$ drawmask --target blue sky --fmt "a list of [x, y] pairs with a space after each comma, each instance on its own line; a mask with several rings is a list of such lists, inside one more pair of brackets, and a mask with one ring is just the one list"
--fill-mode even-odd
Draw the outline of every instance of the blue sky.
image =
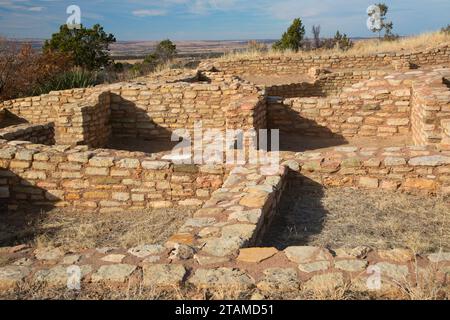
[[[118, 40], [159, 40], [165, 38], [180, 40], [269, 39], [278, 38], [295, 17], [301, 17], [304, 21], [309, 36], [312, 24], [321, 24], [322, 34], [327, 36], [335, 33], [337, 29], [351, 36], [371, 36], [366, 26], [367, 17], [366, 12], [367, 7], [377, 1], [371, 0], [255, 0], [251, 1], [235, 0], [134, 0], [127, 1], [110, 0], [0, 0], [0, 36], [19, 38], [49, 38], [67, 19], [66, 8], [73, 4], [80, 6], [82, 23], [89, 26], [95, 23], [99, 23], [104, 26], [106, 31], [113, 33]], [[450, 0], [392, 0], [384, 2], [390, 6], [389, 18], [394, 21], [395, 32], [404, 36], [438, 29], [450, 23]]]

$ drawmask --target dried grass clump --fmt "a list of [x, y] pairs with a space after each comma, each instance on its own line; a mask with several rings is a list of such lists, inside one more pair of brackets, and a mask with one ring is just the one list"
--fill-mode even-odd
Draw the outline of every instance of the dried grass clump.
[[398, 53], [424, 50], [432, 46], [442, 45], [450, 43], [450, 33], [440, 32], [430, 32], [411, 37], [401, 38], [395, 41], [384, 41], [377, 39], [364, 40], [355, 42], [353, 47], [346, 51], [335, 48], [331, 49], [320, 49], [309, 51], [302, 51], [296, 52], [287, 50], [283, 52], [270, 49], [266, 51], [254, 50], [249, 50], [238, 52], [230, 52], [219, 58], [219, 61], [231, 61], [251, 59], [266, 57], [266, 58], [283, 56], [301, 58], [306, 58], [314, 56], [324, 56], [329, 55], [342, 57], [360, 55], [368, 55], [384, 53]]

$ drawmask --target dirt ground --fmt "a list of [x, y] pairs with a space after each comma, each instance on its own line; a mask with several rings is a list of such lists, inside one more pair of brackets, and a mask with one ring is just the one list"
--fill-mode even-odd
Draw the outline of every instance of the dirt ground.
[[151, 244], [162, 243], [175, 233], [188, 217], [193, 214], [194, 210], [175, 208], [173, 209], [150, 209], [140, 212], [126, 212], [105, 214], [76, 212], [65, 209], [54, 209], [49, 211], [39, 210], [22, 210], [15, 213], [2, 214], [0, 226], [0, 247], [21, 244], [29, 244], [40, 247], [51, 246], [61, 246], [68, 250], [80, 250], [88, 248], [111, 247], [123, 247], [127, 248], [143, 244]]
[[409, 248], [419, 253], [435, 252], [442, 248], [448, 251], [450, 247], [450, 200], [438, 197], [419, 196], [397, 193], [389, 193], [381, 191], [368, 191], [345, 188], [335, 188], [326, 190], [319, 186], [308, 187], [291, 186], [282, 199], [282, 204], [277, 217], [265, 237], [263, 245], [268, 246], [274, 246], [283, 249], [289, 246], [301, 245], [321, 246], [331, 249], [339, 247], [354, 247], [362, 245], [367, 245], [378, 249], [401, 248]]

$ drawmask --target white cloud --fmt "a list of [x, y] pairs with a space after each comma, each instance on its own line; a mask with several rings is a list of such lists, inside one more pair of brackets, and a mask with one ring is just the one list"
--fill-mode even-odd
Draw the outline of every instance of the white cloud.
[[40, 12], [44, 10], [44, 7], [30, 7], [29, 6], [28, 11], [36, 12]]
[[135, 10], [131, 13], [134, 15], [139, 17], [156, 16], [163, 16], [167, 14], [167, 12], [166, 10], [156, 9], [142, 9], [140, 10]]

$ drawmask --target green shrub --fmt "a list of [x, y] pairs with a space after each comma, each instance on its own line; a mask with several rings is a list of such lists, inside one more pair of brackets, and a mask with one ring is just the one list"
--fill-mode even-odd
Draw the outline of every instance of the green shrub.
[[445, 27], [441, 29], [441, 32], [446, 34], [450, 35], [450, 24]]
[[46, 41], [43, 48], [44, 52], [58, 52], [70, 55], [76, 65], [84, 69], [93, 70], [98, 70], [111, 64], [112, 61], [110, 56], [109, 49], [110, 44], [117, 42], [114, 35], [106, 33], [101, 25], [97, 24], [90, 28], [86, 28], [82, 26], [77, 29], [71, 29], [66, 25], [61, 25], [59, 32], [53, 34], [50, 40]]
[[69, 89], [76, 88], [84, 88], [96, 85], [100, 83], [98, 75], [96, 72], [92, 72], [81, 70], [73, 70], [58, 75], [51, 80], [44, 83], [36, 87], [31, 94], [34, 95], [39, 95], [48, 93], [51, 91], [56, 91]]

